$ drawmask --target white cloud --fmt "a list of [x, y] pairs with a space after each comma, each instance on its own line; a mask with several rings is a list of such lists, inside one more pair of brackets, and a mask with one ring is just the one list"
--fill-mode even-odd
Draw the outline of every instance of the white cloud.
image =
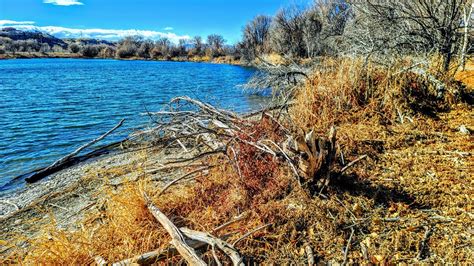
[[0, 20], [0, 26], [18, 25], [32, 25], [36, 23], [33, 21], [22, 21], [6, 20]]
[[165, 27], [164, 30], [167, 31], [171, 31], [175, 29], [172, 27]]
[[[174, 43], [178, 43], [179, 39], [190, 39], [191, 37], [187, 35], [180, 35], [170, 32], [162, 32], [150, 30], [122, 29], [103, 29], [99, 28], [85, 29], [69, 28], [57, 26], [35, 26], [33, 22], [7, 23], [2, 24], [0, 20], [0, 26], [7, 25], [22, 30], [35, 30], [45, 32], [59, 38], [87, 38], [102, 39], [112, 41], [116, 41], [125, 37], [138, 35], [148, 39], [156, 40], [165, 37]], [[14, 21], [7, 21], [10, 22], [16, 22]]]
[[84, 5], [83, 3], [76, 0], [43, 0], [43, 3], [58, 5], [63, 6], [80, 5]]

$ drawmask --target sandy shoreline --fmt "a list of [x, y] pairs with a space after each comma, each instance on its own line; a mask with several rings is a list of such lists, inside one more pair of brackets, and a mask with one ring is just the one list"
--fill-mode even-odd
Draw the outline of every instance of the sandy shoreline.
[[[136, 181], [144, 176], [151, 177], [156, 183], [161, 183], [173, 177], [179, 171], [171, 172], [167, 171], [165, 176], [161, 171], [153, 170], [160, 165], [160, 161], [166, 160], [167, 156], [173, 156], [174, 152], [159, 152], [152, 149], [129, 149], [127, 150], [118, 150], [106, 155], [101, 156], [85, 161], [56, 173], [39, 182], [27, 185], [22, 188], [0, 197], [0, 220], [2, 224], [1, 235], [5, 237], [14, 235], [33, 236], [46, 226], [54, 222], [58, 228], [74, 228], [81, 219], [85, 213], [100, 208], [98, 200], [101, 189], [105, 183], [110, 187], [117, 187], [128, 181]], [[1, 254], [9, 249], [2, 248]]]

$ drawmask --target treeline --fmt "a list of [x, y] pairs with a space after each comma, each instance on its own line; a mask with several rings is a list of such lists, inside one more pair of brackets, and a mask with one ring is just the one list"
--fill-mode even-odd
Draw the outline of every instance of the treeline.
[[238, 60], [240, 56], [235, 46], [226, 44], [226, 40], [221, 35], [215, 34], [211, 34], [204, 40], [199, 35], [191, 39], [182, 39], [176, 44], [167, 38], [161, 38], [155, 41], [138, 36], [129, 36], [115, 43], [108, 43], [92, 44], [79, 40], [70, 39], [65, 46], [55, 45], [51, 47], [48, 43], [41, 43], [34, 39], [22, 40], [15, 40], [5, 37], [0, 37], [0, 54], [9, 53], [32, 53], [36, 52], [43, 53], [71, 53], [79, 56], [91, 58], [97, 57], [104, 58], [119, 58], [123, 59], [132, 58], [155, 59], [172, 60], [170, 59], [181, 58], [184, 60], [195, 57], [204, 57], [210, 60], [217, 57], [228, 56]]
[[188, 58], [197, 57], [195, 56], [213, 58], [226, 55], [232, 55], [237, 56], [235, 48], [231, 45], [226, 45], [226, 40], [221, 35], [213, 34], [208, 36], [207, 35], [206, 43], [201, 36], [196, 36], [191, 39], [180, 39], [176, 45], [167, 38], [161, 38], [155, 41], [150, 40], [146, 40], [138, 36], [133, 36], [127, 37], [118, 42], [116, 53], [117, 58], [131, 58], [136, 57], [158, 59], [170, 59], [179, 57]]
[[20, 52], [29, 52], [27, 53], [38, 52], [46, 53], [49, 52], [61, 52], [66, 50], [60, 45], [55, 45], [51, 46], [47, 43], [44, 42], [42, 43], [37, 40], [33, 39], [21, 40], [13, 40], [7, 37], [0, 37], [0, 54], [3, 54], [7, 52], [15, 53]]
[[466, 55], [472, 48], [470, 44], [473, 36], [471, 29], [473, 3], [469, 0], [412, 0], [408, 1], [392, 0], [379, 1], [365, 0], [315, 0], [311, 6], [305, 8], [297, 7], [284, 8], [273, 16], [258, 16], [246, 25], [243, 31], [243, 41], [238, 45], [243, 59], [250, 62], [263, 55], [273, 53], [292, 58], [310, 58], [318, 56], [356, 55], [373, 56], [393, 56], [434, 53], [442, 55], [444, 71], [448, 69], [454, 57], [459, 57], [464, 64]]

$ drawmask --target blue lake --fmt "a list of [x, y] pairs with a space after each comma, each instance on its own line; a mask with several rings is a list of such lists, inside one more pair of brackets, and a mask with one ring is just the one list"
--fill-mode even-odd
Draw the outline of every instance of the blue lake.
[[107, 138], [103, 143], [108, 143], [122, 139], [135, 130], [149, 124], [148, 117], [139, 114], [149, 111], [158, 111], [173, 97], [185, 95], [239, 112], [244, 112], [261, 108], [267, 100], [266, 97], [250, 94], [239, 87], [254, 73], [254, 69], [235, 66], [203, 63], [140, 61], [63, 59], [30, 59], [26, 60], [0, 60], [0, 192], [12, 188], [11, 180], [16, 176], [47, 165], [107, 131], [122, 119], [126, 119], [124, 126], [113, 135]]

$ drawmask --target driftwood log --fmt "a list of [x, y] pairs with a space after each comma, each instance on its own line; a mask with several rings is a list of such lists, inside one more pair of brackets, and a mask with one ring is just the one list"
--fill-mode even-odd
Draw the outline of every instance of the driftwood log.
[[33, 183], [38, 181], [49, 175], [58, 171], [64, 169], [65, 166], [69, 165], [80, 152], [85, 149], [100, 141], [112, 133], [123, 124], [124, 120], [123, 118], [118, 124], [108, 131], [99, 137], [93, 140], [78, 148], [73, 152], [69, 154], [54, 162], [53, 164], [34, 173], [30, 176], [25, 179], [27, 183]]
[[146, 195], [144, 195], [146, 200], [148, 209], [157, 220], [165, 229], [171, 237], [172, 239], [170, 243], [174, 246], [182, 257], [186, 260], [188, 264], [193, 265], [206, 265], [206, 263], [197, 255], [195, 250], [187, 244], [183, 235], [181, 231], [156, 207]]

